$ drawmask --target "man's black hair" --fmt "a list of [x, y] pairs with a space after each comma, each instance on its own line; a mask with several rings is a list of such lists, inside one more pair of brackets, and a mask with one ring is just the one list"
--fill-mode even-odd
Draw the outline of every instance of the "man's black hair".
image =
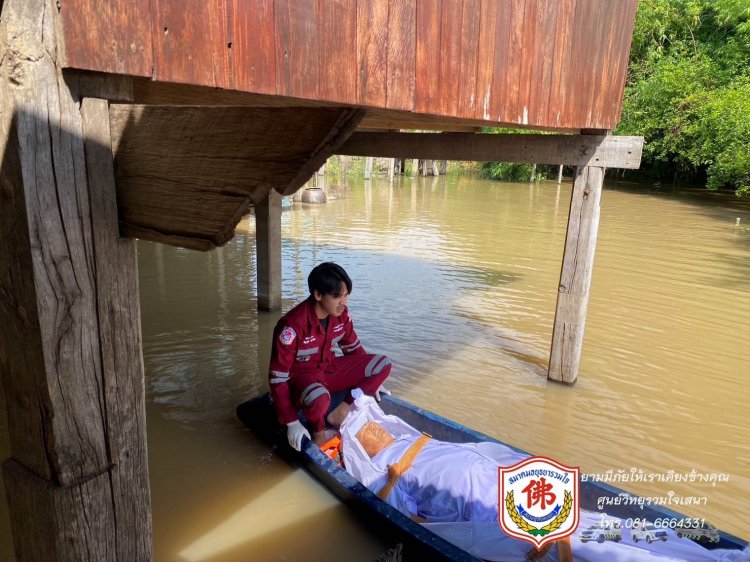
[[336, 263], [330, 262], [325, 262], [316, 266], [311, 272], [308, 277], [308, 286], [310, 291], [310, 295], [314, 295], [315, 289], [322, 295], [339, 293], [342, 281], [345, 285], [348, 293], [351, 294], [352, 288], [352, 281], [344, 269]]

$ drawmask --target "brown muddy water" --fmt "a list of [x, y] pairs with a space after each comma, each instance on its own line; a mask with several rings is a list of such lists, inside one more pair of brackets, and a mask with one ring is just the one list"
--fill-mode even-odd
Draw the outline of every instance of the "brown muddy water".
[[[349, 305], [366, 349], [389, 354], [395, 364], [390, 385], [393, 394], [528, 451], [544, 454], [589, 473], [641, 470], [655, 481], [624, 486], [647, 496], [704, 498], [705, 505], [676, 508], [745, 538], [750, 538], [750, 447], [748, 415], [750, 362], [750, 205], [725, 196], [690, 190], [659, 192], [611, 184], [605, 190], [579, 382], [573, 388], [546, 382], [545, 375], [570, 195], [570, 183], [530, 185], [483, 181], [467, 176], [330, 184], [325, 205], [295, 204], [282, 214], [284, 310], [306, 296], [306, 275], [317, 262], [333, 260], [346, 267], [355, 284]], [[236, 404], [265, 390], [270, 333], [279, 313], [258, 313], [255, 308], [254, 221], [250, 218], [227, 246], [207, 254], [139, 242], [139, 259], [155, 558], [161, 562], [207, 562], [251, 560], [372, 560], [393, 543], [359, 524], [343, 506], [304, 472], [282, 461], [241, 427], [233, 416]], [[0, 560], [14, 560], [9, 542], [7, 504], [0, 502]], [[671, 472], [681, 473], [719, 474], [725, 482], [658, 482]], [[0, 459], [9, 456], [6, 417], [0, 412]]]

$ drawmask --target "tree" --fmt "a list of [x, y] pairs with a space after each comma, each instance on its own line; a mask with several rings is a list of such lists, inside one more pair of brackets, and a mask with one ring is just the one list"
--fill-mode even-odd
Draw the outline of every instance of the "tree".
[[705, 175], [708, 189], [732, 186], [738, 195], [750, 195], [750, 4], [745, 0], [640, 0], [635, 27], [628, 80], [623, 107], [623, 117], [618, 132], [622, 134], [639, 134], [645, 137], [644, 165], [659, 177], [677, 175], [697, 178]]

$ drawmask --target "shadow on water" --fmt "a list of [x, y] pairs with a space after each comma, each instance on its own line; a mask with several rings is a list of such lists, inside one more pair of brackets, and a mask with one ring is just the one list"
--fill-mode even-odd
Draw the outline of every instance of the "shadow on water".
[[696, 211], [710, 218], [735, 225], [737, 217], [741, 219], [741, 223], [739, 231], [748, 233], [747, 243], [750, 243], [750, 198], [739, 198], [733, 193], [725, 190], [714, 191], [699, 187], [687, 186], [663, 187], [656, 187], [641, 183], [619, 180], [614, 180], [607, 179], [606, 190], [620, 191], [637, 195], [642, 195], [667, 200], [675, 201], [692, 206]]
[[[685, 212], [670, 218], [661, 218], [664, 222], [663, 228], [672, 230], [683, 239], [684, 245], [694, 248], [694, 253], [715, 264], [715, 268], [696, 271], [694, 281], [704, 286], [746, 290], [750, 287], [750, 263], [745, 257], [750, 248], [750, 199], [739, 199], [732, 193], [725, 191], [711, 191], [704, 188], [682, 186], [658, 188], [632, 182], [619, 181], [606, 184], [607, 191], [638, 195], [640, 205], [646, 207], [649, 198], [656, 198], [654, 209], [665, 203], [687, 207]], [[694, 230], [694, 222], [698, 216], [712, 220], [709, 229], [704, 222]], [[652, 210], [654, 224], [658, 224], [658, 211]], [[600, 229], [606, 232], [607, 224], [603, 221]], [[607, 202], [602, 203], [606, 209]]]

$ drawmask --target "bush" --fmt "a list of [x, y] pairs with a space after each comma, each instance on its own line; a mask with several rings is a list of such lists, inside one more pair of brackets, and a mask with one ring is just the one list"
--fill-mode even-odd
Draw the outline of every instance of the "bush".
[[[480, 172], [483, 177], [495, 180], [527, 182], [531, 180], [533, 164], [518, 163], [484, 162], [480, 168]], [[535, 181], [541, 181], [547, 179], [549, 170], [548, 166], [537, 166], [535, 177]]]

